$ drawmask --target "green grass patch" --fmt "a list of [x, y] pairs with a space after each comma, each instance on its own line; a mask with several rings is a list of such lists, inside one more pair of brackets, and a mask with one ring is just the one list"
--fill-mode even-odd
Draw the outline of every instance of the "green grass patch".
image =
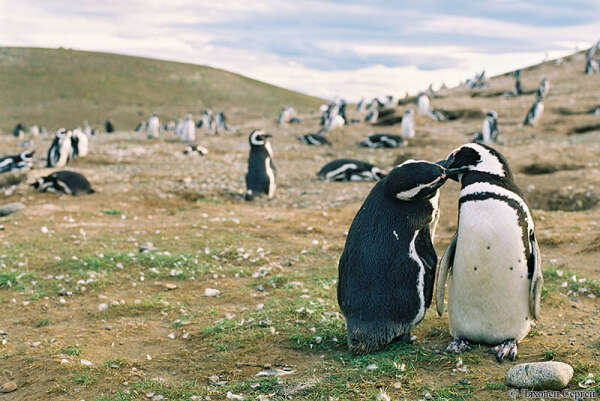
[[61, 348], [61, 353], [65, 354], [66, 355], [77, 356], [81, 355], [82, 351], [80, 347], [75, 345], [71, 345], [73, 346], [68, 346], [62, 349]]

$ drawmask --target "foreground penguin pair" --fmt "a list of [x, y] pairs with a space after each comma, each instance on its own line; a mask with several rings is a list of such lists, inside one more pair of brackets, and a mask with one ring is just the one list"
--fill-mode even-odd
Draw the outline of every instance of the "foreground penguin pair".
[[409, 161], [395, 168], [374, 187], [352, 223], [339, 265], [338, 301], [347, 321], [348, 346], [352, 353], [360, 354], [375, 351], [396, 339], [409, 340], [411, 331], [422, 319], [431, 303], [437, 258], [432, 242], [438, 216], [437, 207], [438, 189], [449, 178], [459, 181], [462, 187], [459, 203], [459, 219], [457, 233], [443, 256], [437, 278], [436, 300], [438, 313], [443, 313], [446, 278], [450, 277], [449, 296], [449, 327], [454, 340], [446, 350], [453, 353], [469, 350], [471, 342], [494, 345], [492, 351], [500, 363], [504, 358], [515, 359], [517, 352], [517, 344], [529, 331], [532, 320], [539, 317], [542, 282], [540, 255], [534, 233], [533, 220], [503, 156], [488, 146], [469, 143], [458, 148], [445, 160], [435, 164], [423, 161]]

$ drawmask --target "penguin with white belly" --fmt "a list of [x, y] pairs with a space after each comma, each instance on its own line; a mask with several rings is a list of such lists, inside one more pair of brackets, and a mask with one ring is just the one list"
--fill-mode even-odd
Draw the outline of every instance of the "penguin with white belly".
[[409, 160], [391, 170], [389, 174], [374, 186], [352, 222], [339, 263], [339, 278], [337, 292], [339, 306], [346, 319], [348, 348], [352, 354], [364, 354], [378, 350], [395, 340], [410, 341], [410, 330], [422, 321], [432, 299], [437, 257], [432, 241], [439, 216], [438, 207], [439, 189], [446, 180], [446, 170], [443, 166], [425, 161]]
[[479, 144], [466, 144], [454, 150], [446, 161], [449, 170], [454, 172], [448, 177], [460, 181], [459, 214], [457, 231], [441, 260], [437, 276], [436, 301], [438, 314], [442, 315], [444, 308], [445, 283], [449, 275], [448, 302], [450, 334], [455, 338], [445, 350], [451, 354], [470, 350], [470, 343], [481, 343], [495, 346], [490, 350], [500, 363], [505, 359], [515, 360], [517, 353], [517, 343], [528, 334], [533, 320], [539, 317], [542, 286], [541, 258], [534, 231], [534, 224], [530, 211], [514, 181], [506, 159], [493, 148]]
[[247, 191], [245, 195], [245, 200], [253, 200], [256, 195], [266, 195], [270, 199], [274, 197], [276, 189], [276, 181], [275, 183], [276, 169], [273, 160], [273, 152], [269, 139], [271, 135], [266, 133], [262, 130], [253, 130], [249, 136], [250, 150], [248, 161], [248, 168], [246, 176], [246, 183]]

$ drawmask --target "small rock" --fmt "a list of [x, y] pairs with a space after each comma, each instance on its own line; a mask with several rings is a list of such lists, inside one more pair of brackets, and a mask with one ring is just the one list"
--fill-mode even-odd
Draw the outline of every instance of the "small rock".
[[538, 390], [560, 390], [566, 387], [573, 376], [573, 368], [569, 365], [565, 363], [552, 361], [546, 362], [539, 362], [519, 364], [510, 368], [507, 373], [507, 381], [510, 386], [518, 388], [528, 388]]
[[164, 400], [164, 396], [162, 395], [155, 395], [152, 399], [152, 401], [160, 401]]
[[14, 391], [17, 389], [17, 385], [16, 382], [12, 381], [11, 381], [4, 383], [0, 388], [0, 393], [9, 393]]
[[372, 371], [377, 369], [377, 365], [375, 364], [370, 364], [365, 368], [368, 370]]
[[92, 362], [88, 360], [84, 359], [81, 359], [80, 363], [85, 366], [92, 366]]
[[217, 383], [219, 380], [219, 376], [215, 375], [213, 375], [209, 377], [209, 381], [212, 383]]
[[204, 296], [209, 297], [211, 297], [216, 296], [220, 294], [220, 292], [219, 290], [210, 288], [206, 288], [204, 292]]
[[228, 398], [226, 399], [237, 400], [244, 400], [245, 398], [244, 396], [231, 393], [232, 392], [228, 392], [226, 397]]
[[98, 305], [98, 311], [102, 312], [103, 311], [104, 311], [109, 308], [108, 304], [104, 303], [102, 303]]
[[25, 209], [25, 205], [19, 202], [14, 202], [16, 203], [10, 203], [0, 206], [0, 216], [6, 216], [18, 211]]
[[428, 392], [427, 391], [424, 395], [425, 400], [431, 400], [432, 398], [431, 394]]
[[167, 290], [173, 290], [177, 288], [177, 285], [172, 283], [165, 283], [164, 286]]
[[380, 390], [380, 392], [376, 399], [378, 401], [391, 401], [391, 399], [389, 395], [382, 390]]
[[146, 242], [140, 246], [139, 251], [141, 253], [146, 253], [151, 251], [155, 251], [156, 249], [153, 244], [152, 242]]

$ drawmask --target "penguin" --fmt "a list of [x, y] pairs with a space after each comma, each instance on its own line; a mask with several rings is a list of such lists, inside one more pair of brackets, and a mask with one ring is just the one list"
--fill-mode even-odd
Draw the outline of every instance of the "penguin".
[[42, 177], [30, 184], [32, 186], [40, 192], [49, 192], [62, 193], [75, 196], [86, 194], [91, 194], [95, 192], [92, 188], [88, 180], [82, 175], [72, 171], [64, 170], [55, 172], [45, 177]]
[[548, 93], [550, 88], [550, 84], [548, 79], [546, 78], [548, 77], [543, 77], [542, 81], [541, 81], [537, 91], [537, 96], [539, 99], [543, 99]]
[[86, 136], [90, 137], [92, 133], [92, 129], [88, 121], [86, 120], [85, 119], [83, 126], [83, 132]]
[[422, 93], [418, 96], [417, 101], [418, 113], [421, 115], [428, 115], [430, 111], [430, 101], [428, 96], [423, 93]]
[[326, 122], [325, 129], [327, 131], [332, 131], [339, 128], [344, 126], [346, 123], [345, 119], [340, 115], [335, 115], [335, 116], [331, 118]]
[[157, 112], [153, 112], [147, 123], [146, 129], [147, 133], [147, 138], [150, 139], [158, 138], [159, 137], [160, 125], [160, 121], [156, 113]]
[[273, 198], [275, 194], [276, 188], [275, 178], [276, 174], [276, 169], [273, 162], [273, 153], [271, 145], [268, 140], [272, 136], [261, 130], [253, 130], [249, 136], [250, 150], [248, 162], [248, 170], [246, 176], [246, 183], [247, 191], [245, 197], [246, 200], [253, 200], [255, 195], [259, 195], [266, 194], [269, 199]]
[[454, 150], [444, 164], [449, 169], [448, 178], [458, 181], [461, 185], [458, 210], [459, 215], [457, 231], [441, 260], [437, 276], [436, 300], [438, 314], [442, 315], [444, 308], [445, 283], [449, 276], [448, 303], [450, 332], [454, 339], [446, 349], [450, 354], [469, 350], [471, 342], [493, 345], [492, 351], [500, 363], [506, 358], [514, 360], [517, 354], [517, 343], [527, 335], [534, 319], [538, 319], [540, 312], [540, 300], [543, 282], [540, 253], [536, 238], [532, 216], [519, 188], [515, 183], [507, 161], [500, 153], [488, 146], [480, 144], [466, 144]]
[[415, 134], [414, 111], [411, 109], [407, 109], [404, 114], [401, 124], [401, 133], [403, 137], [407, 139], [414, 138]]
[[141, 132], [144, 126], [144, 122], [139, 122], [136, 126], [134, 130], [136, 132]]
[[528, 112], [524, 121], [524, 125], [528, 125], [535, 126], [538, 120], [542, 117], [544, 110], [544, 106], [541, 98], [536, 98], [534, 103]]
[[181, 128], [181, 140], [185, 142], [191, 142], [195, 141], [196, 135], [196, 127], [191, 115], [188, 114], [183, 121]]
[[346, 319], [348, 348], [352, 354], [363, 354], [379, 350], [394, 340], [410, 341], [410, 331], [424, 319], [427, 308], [431, 305], [437, 261], [437, 256], [433, 244], [435, 229], [439, 216], [438, 207], [439, 189], [447, 179], [445, 167], [426, 161], [409, 160], [393, 168], [390, 173], [373, 187], [354, 219], [348, 232], [344, 249], [339, 261], [338, 271], [339, 277], [337, 291], [338, 303]]
[[89, 149], [89, 143], [87, 135], [83, 131], [78, 128], [72, 131], [71, 138], [71, 150], [72, 148], [71, 154], [72, 154], [71, 158], [76, 157], [83, 157], [87, 156]]
[[586, 75], [590, 75], [594, 73], [600, 72], [600, 62], [597, 60], [593, 59], [589, 59], [586, 64], [585, 73]]
[[225, 113], [224, 115], [223, 111], [216, 114], [215, 122], [217, 131], [229, 131], [229, 127], [227, 126]]
[[106, 120], [105, 123], [105, 130], [107, 133], [111, 133], [115, 131], [115, 129], [114, 124], [110, 121], [112, 120]]
[[301, 117], [293, 117], [289, 119], [289, 124], [298, 124], [303, 122], [303, 118]]
[[33, 165], [33, 157], [35, 153], [35, 149], [30, 151], [25, 151], [20, 154], [2, 157], [0, 159], [0, 173], [20, 171], [26, 171], [30, 169]]
[[378, 181], [385, 176], [384, 170], [372, 164], [363, 161], [352, 159], [338, 159], [328, 163], [319, 170], [317, 176], [320, 180], [327, 181], [337, 181], [341, 182], [352, 181], [368, 181], [366, 180]]
[[72, 133], [63, 128], [58, 129], [47, 153], [47, 167], [64, 167], [68, 162], [72, 153], [72, 142], [71, 137]]
[[331, 143], [327, 138], [322, 135], [318, 134], [311, 133], [298, 137], [298, 138], [302, 143], [313, 146], [325, 146], [323, 145], [331, 146]]
[[30, 134], [32, 138], [37, 138], [39, 135], [40, 131], [38, 126], [36, 125], [34, 125], [30, 127]]
[[488, 143], [497, 142], [498, 133], [497, 124], [497, 113], [494, 111], [489, 111], [486, 115], [486, 117], [483, 122], [482, 131], [476, 133], [473, 139], [473, 142], [478, 143]]
[[373, 134], [359, 142], [359, 145], [363, 147], [376, 148], [395, 148], [399, 147], [406, 146], [406, 143], [402, 137], [397, 135], [387, 134]]
[[296, 113], [295, 109], [291, 106], [289, 106], [281, 108], [278, 118], [278, 125], [283, 125], [289, 123], [292, 117], [294, 117]]
[[372, 123], [376, 123], [379, 117], [379, 112], [377, 108], [372, 106], [373, 107], [370, 107], [366, 116], [365, 117], [365, 122]]
[[183, 151], [183, 154], [187, 155], [190, 154], [194, 153], [198, 155], [203, 156], [207, 154], [208, 150], [204, 147], [198, 144], [193, 144], [186, 146]]
[[18, 123], [15, 127], [13, 131], [13, 136], [18, 138], [22, 138], [24, 136], [25, 128], [24, 124], [22, 123]]

